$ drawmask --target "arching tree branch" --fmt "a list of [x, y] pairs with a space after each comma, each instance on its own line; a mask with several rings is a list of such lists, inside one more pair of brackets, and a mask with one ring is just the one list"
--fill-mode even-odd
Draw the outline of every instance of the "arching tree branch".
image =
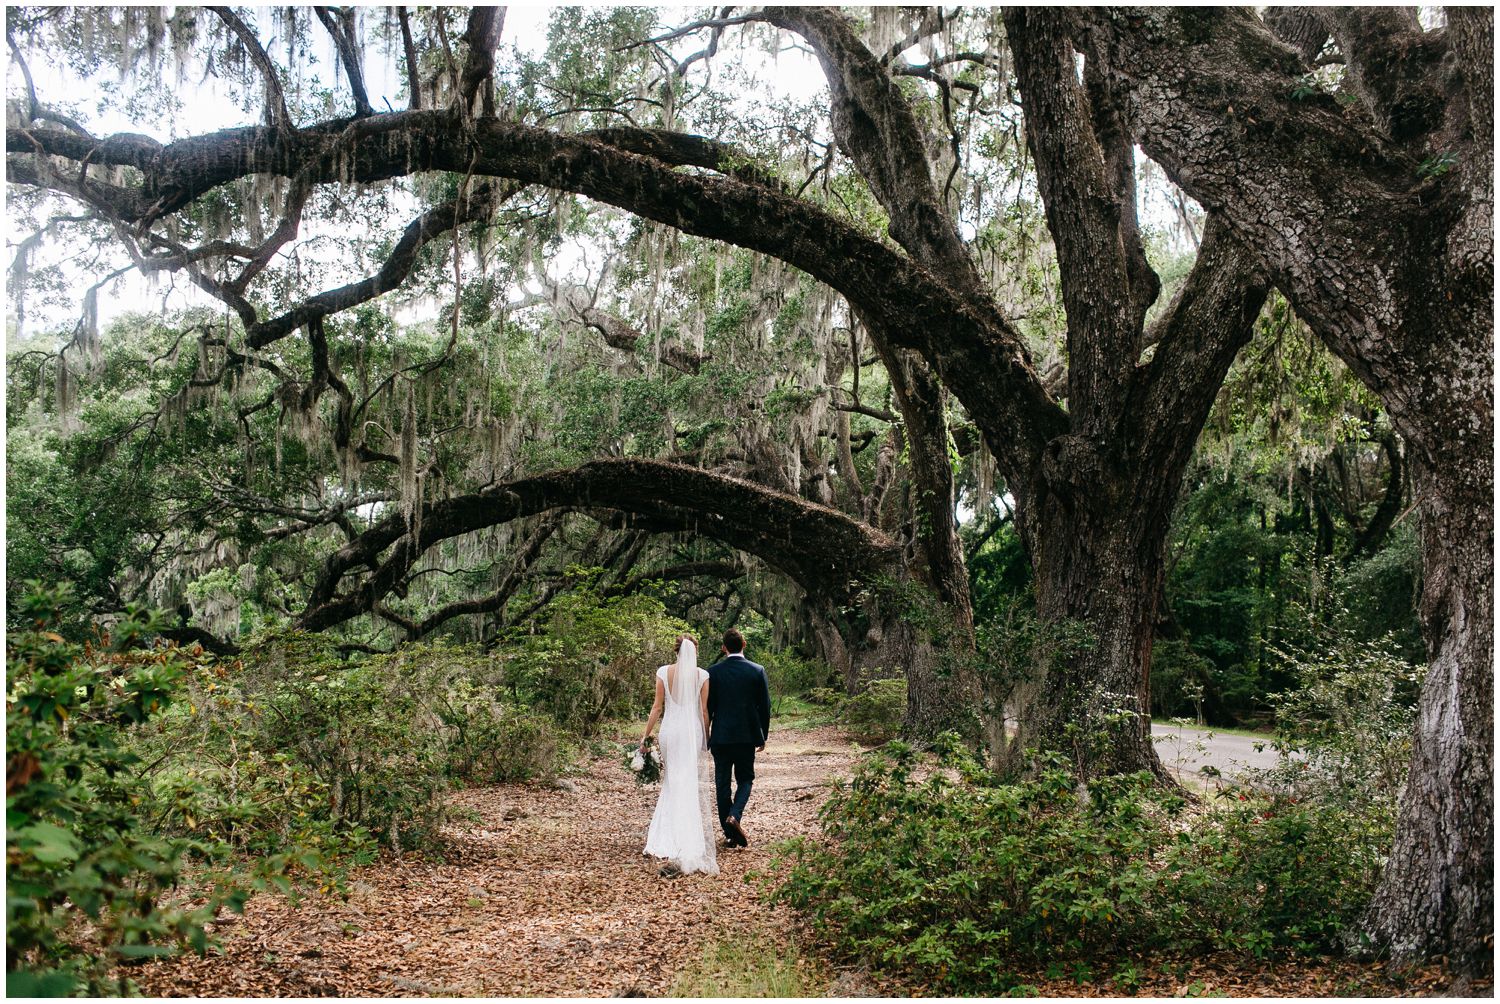
[[846, 16], [836, 8], [770, 7], [765, 12], [767, 21], [805, 37], [817, 53], [834, 99], [833, 122], [840, 147], [851, 155], [890, 219], [890, 236], [916, 259], [940, 275], [961, 294], [987, 300], [975, 266], [934, 186], [923, 140], [908, 103], [884, 67], [855, 36]]
[[686, 562], [636, 574], [604, 591], [605, 596], [617, 596], [628, 595], [639, 591], [650, 583], [658, 581], [676, 581], [704, 577], [728, 581], [743, 577], [746, 573], [745, 568], [736, 563], [723, 561], [701, 561], [697, 562]]
[[[594, 507], [615, 510], [653, 529], [689, 530], [756, 555], [809, 590], [838, 597], [891, 570], [899, 557], [899, 546], [884, 534], [835, 510], [735, 478], [680, 465], [640, 460], [598, 460], [573, 468], [501, 484], [481, 492], [432, 503], [423, 513], [419, 540], [413, 541], [401, 512], [392, 512], [328, 559], [298, 625], [307, 630], [321, 630], [369, 610], [403, 580], [419, 556], [439, 541], [559, 508]], [[347, 574], [361, 566], [374, 566], [374, 572], [348, 594], [336, 593]]]
[[[160, 151], [140, 196], [121, 196], [127, 210], [145, 205], [180, 205], [226, 180], [252, 172], [306, 170], [315, 181], [352, 180], [372, 182], [423, 170], [470, 171], [577, 192], [697, 235], [733, 243], [779, 257], [840, 291], [885, 338], [923, 354], [974, 416], [1007, 476], [1020, 477], [1030, 470], [1045, 443], [1066, 428], [1067, 419], [1040, 384], [1022, 339], [992, 305], [953, 294], [947, 273], [941, 280], [905, 257], [814, 206], [781, 193], [729, 179], [679, 173], [663, 163], [583, 139], [504, 121], [484, 119], [467, 130], [445, 113], [421, 111], [378, 116], [355, 122], [309, 127], [286, 137], [269, 130], [232, 130], [171, 145]], [[14, 148], [98, 158], [109, 151], [53, 130], [15, 136]]]
[[265, 109], [267, 123], [277, 128], [290, 128], [292, 123], [276, 68], [255, 35], [230, 6], [210, 6], [210, 10], [220, 18], [245, 48], [262, 77], [266, 92]]

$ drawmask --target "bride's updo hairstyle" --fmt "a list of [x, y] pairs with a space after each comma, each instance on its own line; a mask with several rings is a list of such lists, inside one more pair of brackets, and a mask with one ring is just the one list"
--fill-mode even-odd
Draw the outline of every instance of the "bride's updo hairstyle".
[[696, 639], [692, 636], [688, 634], [680, 634], [677, 639], [674, 648], [674, 654], [681, 652], [684, 642], [692, 642], [696, 651], [700, 647]]

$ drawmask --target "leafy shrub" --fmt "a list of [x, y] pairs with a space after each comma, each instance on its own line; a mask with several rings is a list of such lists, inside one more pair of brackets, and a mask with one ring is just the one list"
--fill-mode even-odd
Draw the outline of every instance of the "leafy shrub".
[[841, 724], [857, 738], [866, 743], [883, 743], [895, 738], [900, 732], [905, 717], [907, 704], [907, 686], [904, 678], [872, 680], [862, 692], [849, 697], [844, 701], [840, 717]]
[[1165, 856], [1155, 912], [1161, 936], [1170, 944], [1199, 944], [1248, 951], [1260, 957], [1273, 948], [1289, 948], [1309, 952], [1337, 949], [1340, 935], [1356, 919], [1373, 894], [1392, 835], [1391, 819], [1344, 809], [1324, 801], [1281, 795], [1266, 796], [1241, 791], [1229, 793], [1229, 801], [1178, 835]]
[[531, 705], [549, 713], [565, 731], [588, 737], [596, 733], [601, 723], [612, 716], [644, 715], [652, 700], [655, 670], [673, 658], [676, 636], [690, 631], [688, 624], [668, 615], [660, 599], [641, 593], [618, 597], [604, 597], [590, 583], [554, 601], [546, 633], [519, 638], [506, 656], [505, 679], [508, 686]]
[[471, 687], [461, 687], [444, 702], [443, 720], [453, 731], [448, 743], [445, 771], [451, 777], [469, 784], [486, 784], [554, 778], [567, 760], [566, 744], [557, 726], [551, 718], [523, 708], [504, 706], [493, 700], [480, 697]]
[[164, 718], [145, 741], [154, 762], [154, 795], [164, 806], [165, 819], [185, 832], [205, 832], [251, 854], [288, 845], [319, 852], [331, 862], [371, 860], [378, 842], [400, 849], [432, 846], [446, 817], [445, 798], [451, 783], [485, 784], [554, 776], [568, 757], [568, 744], [549, 717], [503, 702], [500, 660], [472, 649], [436, 645], [407, 647], [393, 654], [344, 662], [329, 638], [292, 632], [262, 639], [240, 659], [203, 668], [189, 683], [188, 698]]
[[177, 694], [190, 659], [178, 650], [129, 651], [159, 627], [156, 617], [134, 608], [115, 626], [111, 644], [99, 647], [67, 643], [54, 629], [58, 613], [72, 603], [66, 589], [46, 590], [34, 584], [18, 605], [25, 628], [11, 633], [8, 644], [7, 753], [7, 993], [13, 996], [86, 994], [107, 996], [128, 989], [109, 979], [108, 971], [118, 960], [174, 954], [183, 943], [201, 952], [208, 946], [204, 925], [226, 907], [237, 910], [269, 877], [283, 883], [287, 857], [276, 854], [260, 862], [258, 874], [241, 876], [206, 870], [200, 876], [203, 896], [196, 905], [172, 904], [162, 898], [182, 880], [189, 861], [203, 869], [223, 859], [225, 848], [210, 839], [169, 837], [158, 834], [145, 818], [152, 796], [128, 744], [131, 730], [161, 714]]
[[1416, 700], [1422, 670], [1401, 658], [1393, 636], [1366, 642], [1341, 629], [1313, 629], [1313, 641], [1305, 649], [1282, 651], [1281, 657], [1300, 684], [1296, 689], [1273, 696], [1277, 728], [1275, 747], [1281, 755], [1278, 767], [1255, 778], [1262, 787], [1335, 801], [1362, 812], [1392, 810], [1411, 759]]
[[838, 707], [846, 699], [846, 695], [829, 687], [818, 687], [810, 690], [804, 695], [806, 700], [812, 704], [824, 707]]
[[773, 703], [785, 697], [804, 696], [816, 690], [828, 688], [834, 684], [832, 668], [820, 660], [803, 658], [788, 650], [772, 653], [757, 661], [765, 663]]
[[1262, 954], [1274, 946], [1316, 951], [1337, 947], [1338, 938], [1373, 895], [1393, 833], [1396, 804], [1410, 758], [1419, 670], [1402, 659], [1393, 638], [1365, 642], [1345, 626], [1327, 627], [1308, 616], [1306, 648], [1277, 653], [1301, 686], [1273, 697], [1277, 715], [1277, 766], [1245, 774], [1245, 788], [1228, 791], [1220, 809], [1174, 843], [1167, 866], [1178, 878], [1170, 925], [1193, 913], [1216, 933], [1216, 941]]
[[866, 759], [848, 787], [839, 786], [820, 814], [829, 841], [793, 840], [776, 897], [810, 913], [815, 927], [848, 953], [904, 972], [953, 993], [1006, 990], [1013, 965], [1063, 954], [1086, 954], [1137, 940], [1150, 889], [1149, 853], [1166, 840], [1166, 829], [1155, 817], [1149, 778], [1128, 777], [1095, 784], [1086, 805], [1081, 804], [1071, 773], [1055, 766], [1024, 785], [988, 785], [973, 757], [956, 742], [947, 744], [940, 762], [920, 781], [914, 776], [919, 760], [908, 744], [896, 742]]
[[848, 785], [840, 785], [821, 811], [825, 839], [799, 838], [779, 848], [772, 897], [797, 907], [839, 952], [871, 965], [884, 966], [951, 993], [994, 993], [1011, 988], [1015, 969], [1063, 959], [1091, 959], [1125, 950], [1226, 948], [1260, 952], [1279, 945], [1306, 950], [1328, 948], [1369, 899], [1390, 829], [1332, 804], [1240, 792], [1216, 807], [1191, 811], [1182, 796], [1160, 788], [1147, 774], [1111, 776], [1081, 784], [1060, 758], [1048, 760], [1026, 781], [1002, 783], [982, 769], [954, 737], [948, 736], [935, 763], [924, 765], [908, 744], [895, 742], [865, 759]]

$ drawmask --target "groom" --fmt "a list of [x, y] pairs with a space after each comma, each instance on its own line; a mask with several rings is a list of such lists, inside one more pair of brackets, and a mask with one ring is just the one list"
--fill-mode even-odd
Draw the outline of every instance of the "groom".
[[[714, 759], [717, 807], [728, 847], [745, 847], [749, 844], [741, 823], [753, 782], [755, 753], [764, 750], [770, 724], [770, 697], [765, 669], [744, 657], [745, 640], [737, 630], [729, 629], [723, 636], [722, 659], [709, 668], [709, 689], [707, 707], [710, 724], [709, 747]], [[736, 784], [732, 801], [730, 793], [731, 771]]]

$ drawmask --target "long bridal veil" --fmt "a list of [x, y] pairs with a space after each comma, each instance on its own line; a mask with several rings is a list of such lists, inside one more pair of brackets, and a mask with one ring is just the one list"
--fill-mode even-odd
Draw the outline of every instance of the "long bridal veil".
[[663, 762], [663, 781], [644, 852], [673, 860], [682, 872], [717, 872], [716, 853], [711, 822], [709, 779], [700, 701], [704, 675], [698, 667], [696, 644], [690, 639], [682, 639], [675, 665], [666, 667], [666, 703], [659, 737]]

